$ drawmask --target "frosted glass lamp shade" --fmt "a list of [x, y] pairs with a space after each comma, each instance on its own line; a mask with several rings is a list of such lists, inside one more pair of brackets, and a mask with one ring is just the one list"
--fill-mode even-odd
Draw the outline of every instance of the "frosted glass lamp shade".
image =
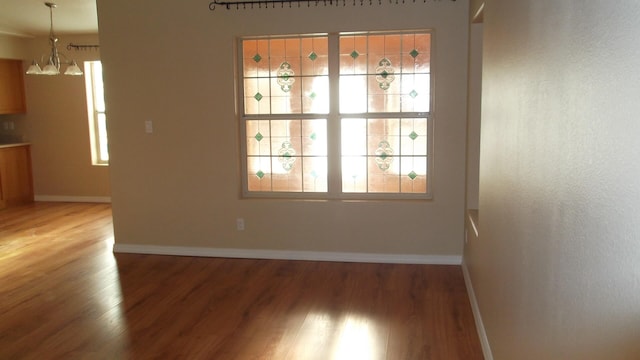
[[55, 75], [59, 74], [59, 72], [58, 68], [54, 65], [52, 61], [50, 60], [48, 64], [42, 69], [42, 74], [49, 75]]
[[33, 75], [35, 75], [42, 74], [42, 70], [35, 60], [34, 59], [32, 63], [29, 67], [26, 72], [26, 74]]
[[69, 65], [64, 73], [66, 75], [72, 75], [76, 76], [83, 75], [83, 73], [81, 69], [78, 66], [75, 60], [72, 60], [72, 63]]

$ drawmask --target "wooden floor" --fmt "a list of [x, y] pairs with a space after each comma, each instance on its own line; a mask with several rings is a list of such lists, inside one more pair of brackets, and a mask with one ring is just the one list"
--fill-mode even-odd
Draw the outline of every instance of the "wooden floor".
[[37, 203], [32, 205], [0, 211], [0, 359], [375, 359], [483, 359], [460, 267], [230, 259], [112, 254], [113, 237], [110, 205], [104, 204]]

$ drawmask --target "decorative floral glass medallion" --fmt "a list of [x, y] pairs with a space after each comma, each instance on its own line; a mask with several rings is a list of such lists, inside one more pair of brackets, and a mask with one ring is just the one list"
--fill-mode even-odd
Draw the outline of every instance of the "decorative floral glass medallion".
[[388, 90], [391, 84], [395, 79], [394, 73], [395, 71], [389, 59], [384, 58], [379, 61], [378, 66], [376, 69], [376, 80], [379, 84], [379, 87], [383, 90]]
[[296, 160], [296, 152], [292, 145], [290, 141], [284, 141], [281, 146], [281, 148], [278, 153], [280, 154], [278, 159], [282, 166], [284, 170], [289, 171], [292, 169]]
[[378, 147], [375, 152], [376, 156], [375, 161], [377, 165], [381, 170], [386, 171], [390, 166], [393, 161], [393, 150], [391, 147], [389, 141], [383, 140], [379, 142]]
[[288, 62], [284, 61], [280, 66], [277, 72], [277, 83], [285, 93], [290, 91], [295, 80], [294, 76], [294, 72], [291, 68], [291, 66]]

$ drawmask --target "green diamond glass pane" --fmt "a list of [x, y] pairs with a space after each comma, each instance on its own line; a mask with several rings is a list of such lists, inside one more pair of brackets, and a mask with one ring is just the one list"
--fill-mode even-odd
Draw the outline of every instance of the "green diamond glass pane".
[[262, 57], [258, 54], [256, 54], [253, 58], [253, 60], [257, 63], [261, 61]]
[[418, 95], [418, 93], [414, 90], [412, 90], [409, 94], [411, 97], [415, 99]]
[[419, 135], [414, 131], [412, 131], [409, 135], [409, 137], [413, 140], [415, 140]]
[[382, 78], [386, 79], [388, 77], [389, 73], [387, 71], [383, 71], [379, 74], [383, 77]]
[[253, 137], [259, 142], [264, 138], [262, 134], [259, 132]]
[[262, 94], [260, 94], [259, 92], [255, 94], [254, 97], [257, 101], [261, 101], [262, 97], [263, 98]]
[[412, 180], [414, 180], [418, 175], [413, 171], [411, 171], [407, 176]]
[[419, 52], [415, 49], [413, 49], [409, 54], [414, 58], [416, 58], [419, 54]]
[[354, 50], [355, 51], [351, 52], [350, 56], [354, 59], [357, 59], [355, 58], [359, 57], [359, 53], [358, 52]]
[[310, 138], [311, 139], [315, 141], [317, 139], [317, 135], [315, 132], [313, 133], [309, 136]]
[[313, 100], [317, 97], [317, 94], [314, 92], [312, 92], [307, 96]]
[[308, 56], [308, 57], [311, 61], [315, 61], [317, 58], [318, 57], [316, 53], [315, 52], [311, 52]]
[[265, 175], [266, 174], [262, 171], [260, 170], [255, 174], [258, 178], [262, 179]]

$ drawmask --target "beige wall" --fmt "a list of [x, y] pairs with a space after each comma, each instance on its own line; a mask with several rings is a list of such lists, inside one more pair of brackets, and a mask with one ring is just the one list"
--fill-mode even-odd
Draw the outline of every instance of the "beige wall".
[[480, 239], [469, 247], [465, 256], [492, 351], [495, 359], [638, 359], [640, 352], [640, 264], [640, 163], [637, 159], [640, 149], [639, 135], [640, 91], [640, 26], [640, 3], [631, 0], [615, 2], [587, 1], [491, 0], [486, 6], [484, 20], [484, 63], [481, 146], [480, 191]]
[[468, 102], [467, 109], [468, 113], [467, 126], [467, 172], [466, 177], [467, 181], [466, 190], [467, 209], [478, 209], [479, 185], [479, 168], [480, 146], [481, 110], [482, 78], [482, 38], [483, 24], [470, 24], [469, 47], [469, 69], [468, 92]]
[[[97, 167], [91, 165], [89, 137], [84, 76], [36, 76], [24, 75], [27, 106], [27, 114], [1, 116], [0, 120], [15, 122], [15, 129], [9, 135], [32, 143], [32, 158], [34, 187], [36, 199], [107, 199], [110, 195], [108, 167]], [[5, 49], [7, 44], [18, 42], [21, 50], [18, 58], [24, 60], [25, 69], [34, 58], [40, 60], [41, 56], [47, 54], [49, 49], [48, 36], [29, 39], [24, 38], [0, 37], [0, 49]], [[99, 51], [68, 51], [66, 47], [68, 43], [85, 44], [96, 44], [99, 38], [94, 35], [68, 35], [58, 34], [60, 41], [58, 50], [75, 59], [81, 67], [84, 60], [99, 60], [100, 56]]]
[[[463, 238], [465, 171], [466, 80], [467, 65], [468, 1], [441, 1], [400, 5], [301, 7], [252, 10], [208, 10], [206, 3], [147, 0], [141, 1], [98, 1], [102, 58], [104, 67], [111, 147], [112, 191], [116, 244], [131, 244], [199, 247], [433, 255], [461, 255]], [[253, 34], [279, 34], [415, 28], [435, 28], [434, 71], [435, 75], [434, 201], [369, 201], [365, 202], [250, 200], [240, 198], [238, 127], [234, 104], [234, 41], [237, 36]], [[235, 231], [235, 220], [239, 216], [246, 220], [246, 232]], [[145, 120], [153, 120], [154, 134], [144, 134]]]
[[28, 55], [28, 43], [31, 39], [27, 38], [0, 34], [0, 58], [7, 59], [22, 59]]

